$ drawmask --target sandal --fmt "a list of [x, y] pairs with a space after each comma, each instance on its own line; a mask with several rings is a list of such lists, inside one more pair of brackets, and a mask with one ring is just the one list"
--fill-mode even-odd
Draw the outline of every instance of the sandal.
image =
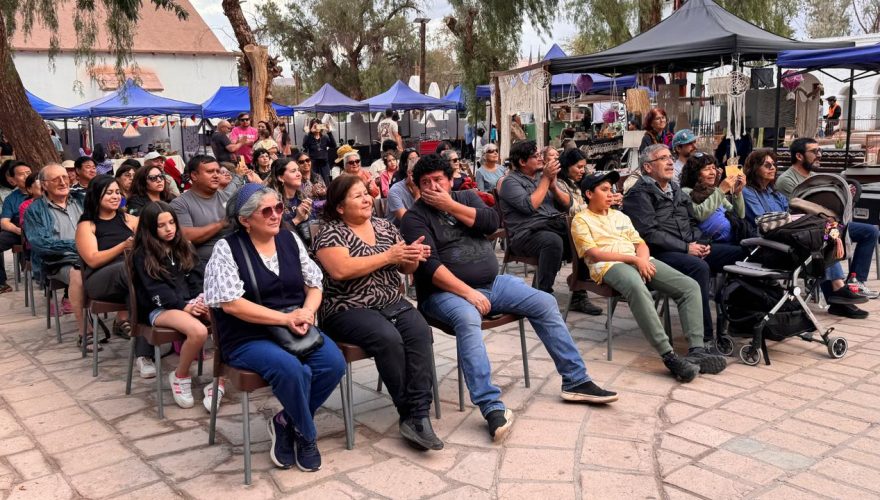
[[0, 288], [0, 294], [4, 294], [13, 291], [13, 289], [8, 283], [4, 283]]
[[[94, 345], [92, 341], [93, 337], [91, 333], [86, 336], [86, 347], [85, 349], [87, 353], [94, 353]], [[77, 342], [77, 346], [79, 350], [82, 350], [83, 341], [83, 337], [79, 335]], [[99, 353], [104, 349], [99, 345], [98, 348]], [[99, 341], [99, 343], [106, 343], [103, 341]]]
[[112, 328], [113, 335], [115, 335], [125, 339], [130, 339], [132, 335], [130, 335], [132, 328], [131, 322], [127, 320], [117, 321], [119, 320], [114, 320]]

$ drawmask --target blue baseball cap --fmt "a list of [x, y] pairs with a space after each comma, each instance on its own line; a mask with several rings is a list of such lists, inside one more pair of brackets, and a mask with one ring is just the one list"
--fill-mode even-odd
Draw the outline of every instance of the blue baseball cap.
[[697, 139], [697, 136], [689, 129], [684, 129], [679, 131], [674, 135], [672, 143], [673, 148], [682, 145], [694, 143]]

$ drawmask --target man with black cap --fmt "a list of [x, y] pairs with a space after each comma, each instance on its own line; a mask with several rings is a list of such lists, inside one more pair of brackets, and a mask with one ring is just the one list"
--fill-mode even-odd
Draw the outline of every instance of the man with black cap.
[[830, 96], [827, 98], [828, 104], [828, 112], [824, 117], [826, 121], [825, 130], [824, 129], [825, 136], [829, 136], [833, 134], [835, 125], [837, 126], [841, 117], [842, 111], [840, 106], [836, 102], [836, 96]]
[[[571, 229], [577, 255], [588, 264], [590, 276], [596, 283], [605, 283], [625, 297], [642, 332], [661, 356], [665, 365], [676, 378], [683, 382], [690, 382], [700, 373], [719, 373], [727, 366], [723, 356], [710, 354], [704, 349], [701, 291], [698, 283], [670, 266], [651, 257], [649, 248], [626, 215], [612, 208], [612, 187], [619, 179], [619, 173], [612, 171], [597, 173], [584, 177], [580, 186], [589, 204], [587, 210], [580, 211], [573, 220]], [[655, 308], [651, 290], [656, 290], [672, 298], [677, 304], [682, 326], [690, 348], [686, 357], [680, 359], [674, 352]]]

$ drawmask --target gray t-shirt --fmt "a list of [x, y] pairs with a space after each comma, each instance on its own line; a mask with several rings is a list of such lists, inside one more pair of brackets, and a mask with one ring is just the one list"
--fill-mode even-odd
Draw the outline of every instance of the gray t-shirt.
[[76, 227], [83, 212], [82, 205], [69, 198], [65, 208], [62, 208], [58, 205], [47, 200], [47, 205], [52, 216], [54, 225], [53, 229], [54, 233], [59, 240], [67, 240], [71, 241], [75, 240]]
[[[191, 190], [172, 200], [171, 205], [178, 217], [180, 225], [184, 227], [202, 227], [216, 222], [226, 218], [226, 205], [231, 195], [224, 191], [219, 191], [209, 198], [202, 198]], [[225, 231], [220, 231], [211, 238], [202, 244], [196, 246], [196, 250], [202, 263], [206, 263], [210, 258], [215, 242], [226, 236]]]
[[808, 177], [802, 175], [793, 167], [791, 167], [778, 176], [775, 183], [775, 187], [776, 191], [783, 193], [787, 198], [791, 198], [793, 190], [800, 184], [805, 181]]
[[415, 202], [414, 198], [406, 185], [406, 180], [401, 180], [392, 185], [389, 189], [387, 201], [386, 214], [386, 219], [398, 227], [400, 226], [400, 220], [395, 219], [394, 212], [400, 209], [410, 210]]

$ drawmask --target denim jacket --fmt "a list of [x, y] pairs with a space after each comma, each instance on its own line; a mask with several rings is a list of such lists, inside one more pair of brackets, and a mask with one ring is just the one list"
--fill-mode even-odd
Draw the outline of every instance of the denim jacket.
[[[59, 240], [54, 233], [54, 220], [44, 196], [33, 201], [26, 212], [23, 226], [27, 239], [31, 246], [32, 254], [32, 264], [36, 278], [40, 276], [43, 264], [47, 260], [52, 261], [59, 260], [66, 256], [77, 255], [75, 240]], [[85, 192], [70, 192], [68, 202], [82, 206]]]

